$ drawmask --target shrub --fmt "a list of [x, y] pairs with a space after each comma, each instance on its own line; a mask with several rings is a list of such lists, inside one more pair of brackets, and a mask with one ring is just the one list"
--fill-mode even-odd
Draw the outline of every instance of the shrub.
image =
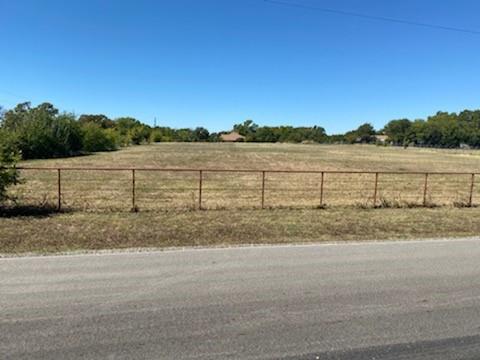
[[51, 104], [45, 103], [31, 109], [29, 102], [17, 106], [16, 108], [5, 113], [2, 123], [2, 128], [16, 137], [16, 142], [23, 159], [61, 157], [75, 155], [81, 151], [82, 143], [82, 138], [80, 128], [73, 115], [69, 114], [58, 114], [58, 110], [54, 108]]
[[110, 151], [116, 150], [120, 141], [118, 133], [112, 129], [104, 129], [99, 125], [91, 122], [86, 124], [82, 126], [83, 142], [83, 150], [87, 152]]
[[24, 159], [41, 158], [47, 158], [71, 156], [78, 154], [81, 150], [82, 146], [82, 138], [79, 126], [71, 115], [63, 115], [52, 118], [44, 114], [40, 114], [28, 120], [18, 135], [18, 145]]
[[151, 131], [150, 141], [155, 143], [162, 142], [163, 140], [163, 135], [161, 131], [157, 129], [155, 129]]
[[7, 194], [7, 188], [11, 185], [15, 185], [19, 180], [19, 176], [18, 172], [16, 168], [16, 164], [19, 158], [17, 148], [16, 148], [14, 139], [11, 135], [4, 131], [0, 129], [0, 204], [4, 202], [9, 198]]
[[139, 145], [143, 143], [151, 141], [150, 140], [150, 129], [147, 127], [143, 125], [139, 125], [132, 127], [128, 132], [128, 136], [131, 143], [135, 145]]
[[78, 122], [82, 125], [88, 124], [89, 123], [93, 123], [100, 126], [100, 127], [104, 129], [113, 128], [115, 127], [115, 122], [106, 116], [102, 114], [96, 115], [92, 115], [84, 114], [79, 117]]

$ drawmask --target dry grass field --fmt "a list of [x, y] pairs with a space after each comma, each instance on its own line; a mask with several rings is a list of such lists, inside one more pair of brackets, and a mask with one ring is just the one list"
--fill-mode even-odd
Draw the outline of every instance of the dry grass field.
[[[361, 240], [478, 235], [480, 229], [479, 218], [480, 208], [463, 208], [470, 198], [471, 173], [479, 171], [480, 152], [472, 150], [445, 150], [359, 146], [346, 146], [269, 144], [180, 144], [168, 143], [131, 147], [114, 152], [74, 158], [23, 162], [20, 166], [31, 167], [173, 168], [208, 169], [247, 169], [260, 171], [251, 173], [227, 173], [207, 172], [203, 174], [202, 207], [211, 211], [198, 211], [199, 171], [175, 172], [136, 171], [136, 204], [140, 212], [131, 214], [132, 200], [131, 171], [62, 171], [62, 205], [66, 212], [25, 216], [9, 214], [0, 219], [0, 253], [49, 252], [83, 249], [260, 243]], [[261, 210], [262, 170], [322, 171], [465, 172], [459, 176], [430, 175], [428, 182], [428, 208], [415, 207], [423, 202], [425, 175], [380, 175], [378, 182], [378, 204], [386, 205], [381, 209], [372, 209], [374, 194], [375, 174], [325, 174], [323, 200], [326, 209], [320, 209], [320, 174], [299, 174], [267, 173], [265, 181], [265, 210]], [[22, 171], [25, 183], [12, 189], [22, 205], [57, 204], [57, 171]], [[480, 204], [480, 179], [479, 184], [473, 188], [473, 205]]]
[[[273, 208], [314, 208], [323, 206], [350, 205], [363, 207], [372, 206], [376, 198], [376, 204], [391, 207], [422, 205], [425, 199], [431, 205], [468, 205], [470, 200], [472, 177], [470, 173], [479, 171], [480, 151], [416, 149], [368, 146], [329, 146], [274, 144], [172, 144], [167, 143], [127, 148], [117, 152], [67, 159], [25, 162], [23, 166], [129, 168], [217, 169], [260, 170], [256, 172], [237, 173], [208, 171], [202, 173], [202, 197], [201, 206], [205, 209], [220, 209], [257, 208], [263, 206]], [[62, 207], [86, 211], [129, 211], [132, 207], [132, 172], [127, 170], [111, 172], [70, 170], [62, 172]], [[194, 209], [199, 207], [199, 171], [176, 172], [136, 171], [135, 176], [135, 204], [141, 211], [169, 209]], [[26, 183], [15, 188], [15, 194], [23, 204], [57, 203], [57, 171], [29, 171], [23, 173]], [[263, 170], [321, 171], [466, 172], [461, 175], [429, 174], [427, 192], [425, 198], [425, 174], [380, 174], [376, 184], [376, 174], [325, 173], [322, 190], [322, 173], [266, 173], [264, 191], [262, 195]], [[478, 198], [480, 186], [473, 187], [473, 201]]]
[[49, 216], [34, 216], [0, 218], [0, 254], [17, 254], [29, 252], [40, 253], [51, 253], [65, 251], [156, 247], [155, 248], [183, 246], [225, 246], [241, 244], [307, 243], [311, 242], [413, 239], [448, 237], [466, 237], [480, 235], [480, 208], [459, 208], [443, 207], [437, 208], [392, 209], [370, 209], [336, 208], [321, 210], [305, 209], [241, 210], [152, 212], [130, 213], [126, 212], [114, 213], [88, 213], [84, 212], [57, 214]]
[[397, 171], [459, 171], [470, 172], [480, 167], [480, 150], [452, 150], [386, 147], [380, 147], [368, 145], [307, 145], [285, 144], [259, 144], [247, 143], [243, 144], [213, 143], [162, 143], [125, 148], [117, 152], [101, 153], [90, 156], [53, 160], [38, 160], [25, 162], [21, 165], [44, 166], [62, 166], [133, 167], [204, 168], [221, 168], [266, 170], [270, 169], [305, 170], [362, 170]]

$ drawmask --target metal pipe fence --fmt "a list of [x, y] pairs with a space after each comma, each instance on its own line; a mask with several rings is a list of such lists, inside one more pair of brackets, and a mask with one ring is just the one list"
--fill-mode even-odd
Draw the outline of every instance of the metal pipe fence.
[[55, 205], [59, 210], [65, 208], [89, 211], [102, 210], [120, 211], [125, 210], [200, 209], [255, 208], [321, 208], [329, 206], [392, 207], [437, 206], [449, 205], [467, 207], [475, 206], [480, 190], [476, 185], [476, 178], [479, 173], [453, 172], [348, 171], [282, 170], [159, 168], [113, 168], [79, 167], [60, 168], [46, 167], [18, 167], [24, 182], [10, 189], [19, 204], [32, 205]]

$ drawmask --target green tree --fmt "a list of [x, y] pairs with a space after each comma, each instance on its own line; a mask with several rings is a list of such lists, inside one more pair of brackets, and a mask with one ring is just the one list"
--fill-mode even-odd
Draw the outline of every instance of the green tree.
[[270, 127], [257, 127], [257, 129], [253, 132], [249, 133], [247, 136], [247, 141], [263, 142], [272, 143], [279, 141], [279, 136], [278, 132], [276, 132], [274, 128]]
[[204, 142], [209, 140], [210, 135], [209, 131], [205, 128], [201, 127], [197, 127], [193, 132], [194, 141], [197, 142]]
[[192, 142], [195, 140], [195, 136], [193, 131], [191, 129], [185, 128], [183, 129], [181, 129], [175, 130], [175, 139], [173, 140], [180, 142]]
[[31, 102], [26, 102], [17, 105], [14, 109], [4, 112], [3, 111], [1, 122], [1, 127], [6, 130], [13, 132], [21, 130], [25, 124], [28, 118], [31, 111]]
[[139, 145], [145, 142], [149, 142], [151, 133], [150, 128], [142, 124], [133, 127], [129, 129], [128, 133], [128, 137], [131, 143], [135, 145]]
[[15, 142], [11, 134], [4, 130], [0, 128], [0, 204], [4, 203], [9, 197], [7, 191], [9, 186], [17, 184], [19, 181], [19, 174], [16, 168], [16, 164], [19, 159], [18, 151], [15, 145]]
[[111, 151], [116, 150], [118, 146], [120, 140], [119, 135], [114, 129], [104, 129], [99, 125], [93, 122], [89, 122], [82, 126], [83, 140], [83, 150], [88, 152]]
[[422, 146], [425, 145], [425, 134], [427, 125], [425, 121], [420, 119], [416, 119], [418, 120], [413, 121], [411, 125], [407, 140], [409, 144], [410, 143], [414, 143], [416, 145]]
[[80, 116], [78, 120], [81, 125], [90, 124], [88, 123], [93, 123], [105, 129], [112, 128], [116, 125], [114, 121], [110, 119], [106, 116], [102, 114], [92, 115], [88, 114], [85, 114]]
[[383, 131], [388, 137], [391, 142], [395, 145], [407, 145], [411, 139], [410, 135], [412, 127], [412, 122], [407, 119], [402, 119], [398, 120], [393, 120], [388, 123], [385, 127]]
[[252, 136], [256, 131], [258, 127], [259, 126], [252, 121], [254, 120], [247, 120], [243, 122], [245, 123], [240, 124], [236, 124], [233, 129], [241, 135], [246, 136]]
[[82, 141], [80, 128], [73, 115], [69, 114], [59, 114], [58, 110], [48, 103], [43, 103], [33, 109], [28, 102], [18, 105], [12, 110], [6, 112], [1, 125], [2, 129], [8, 131], [15, 137], [18, 148], [21, 154], [24, 159], [37, 158], [45, 158], [69, 156], [76, 155], [81, 151]]
[[151, 137], [151, 141], [156, 142], [170, 142], [175, 141], [175, 130], [171, 128], [167, 127], [157, 127], [152, 130]]
[[375, 141], [375, 136], [376, 132], [373, 126], [369, 123], [364, 123], [366, 124], [363, 124], [355, 131], [358, 138], [358, 141], [362, 143], [371, 143]]
[[425, 144], [430, 146], [445, 147], [458, 147], [463, 142], [465, 135], [457, 119], [457, 115], [444, 112], [438, 112], [437, 114], [428, 118], [424, 132], [424, 136]]
[[122, 117], [115, 120], [115, 127], [119, 132], [121, 136], [121, 141], [123, 145], [127, 146], [131, 144], [138, 145], [146, 142], [150, 142], [151, 138], [151, 129], [148, 125], [143, 124], [138, 120], [134, 118], [130, 117]]
[[142, 124], [141, 122], [134, 118], [130, 117], [120, 117], [122, 118], [118, 118], [114, 121], [115, 123], [115, 128], [119, 131], [121, 135], [127, 135], [130, 130], [137, 126], [141, 126]]

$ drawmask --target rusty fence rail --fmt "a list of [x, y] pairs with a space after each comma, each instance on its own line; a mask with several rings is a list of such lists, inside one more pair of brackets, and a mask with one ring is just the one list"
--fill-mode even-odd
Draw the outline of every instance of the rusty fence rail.
[[111, 209], [147, 210], [181, 208], [200, 209], [240, 208], [311, 207], [337, 206], [390, 207], [449, 205], [471, 207], [476, 205], [475, 200], [480, 194], [476, 182], [479, 172], [427, 172], [286, 170], [221, 169], [167, 168], [139, 168], [127, 167], [109, 168], [87, 167], [17, 167], [26, 181], [12, 188], [19, 202], [27, 204], [55, 204], [59, 211], [64, 207], [86, 210]]

